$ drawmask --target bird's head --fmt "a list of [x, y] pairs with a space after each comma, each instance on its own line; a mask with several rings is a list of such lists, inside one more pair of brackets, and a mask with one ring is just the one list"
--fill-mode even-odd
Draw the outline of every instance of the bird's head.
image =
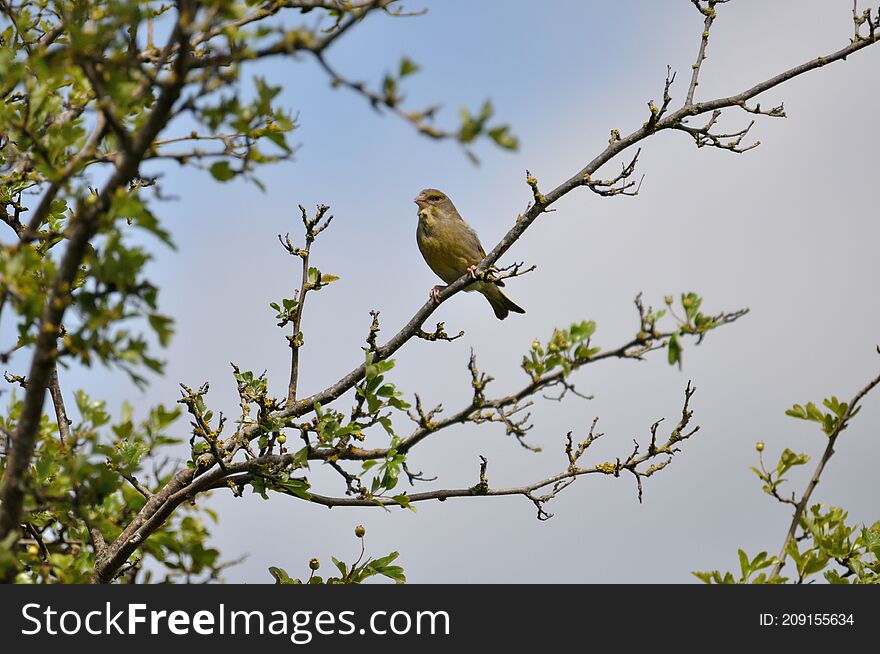
[[429, 188], [421, 191], [414, 201], [418, 206], [420, 211], [430, 208], [434, 208], [446, 211], [450, 209], [454, 210], [451, 200], [443, 193], [435, 189]]

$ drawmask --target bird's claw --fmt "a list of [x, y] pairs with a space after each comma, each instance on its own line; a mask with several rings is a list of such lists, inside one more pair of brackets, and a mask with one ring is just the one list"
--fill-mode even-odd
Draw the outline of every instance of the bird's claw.
[[429, 294], [430, 298], [438, 305], [441, 301], [439, 296], [441, 291], [447, 287], [440, 285], [435, 285], [431, 290]]
[[476, 272], [477, 265], [472, 265], [467, 268], [467, 271], [471, 278], [475, 281], [478, 279]]

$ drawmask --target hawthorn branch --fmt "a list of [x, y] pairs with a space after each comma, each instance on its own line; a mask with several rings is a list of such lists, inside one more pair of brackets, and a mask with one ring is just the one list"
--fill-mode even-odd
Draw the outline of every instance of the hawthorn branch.
[[752, 121], [743, 129], [733, 133], [718, 133], [710, 131], [721, 114], [721, 110], [715, 110], [706, 125], [701, 128], [694, 128], [682, 123], [676, 125], [674, 129], [686, 132], [693, 137], [698, 148], [709, 146], [727, 150], [737, 153], [743, 153], [759, 146], [761, 142], [757, 141], [747, 146], [741, 146], [742, 141], [748, 134], [756, 122]]
[[453, 341], [465, 335], [465, 331], [461, 330], [454, 336], [450, 336], [445, 330], [445, 322], [438, 322], [434, 331], [432, 332], [426, 332], [420, 328], [416, 331], [415, 336], [421, 339], [429, 341]]
[[794, 504], [795, 508], [790, 525], [776, 559], [776, 563], [771, 570], [769, 577], [771, 579], [779, 576], [788, 556], [788, 547], [801, 523], [802, 516], [808, 505], [811, 496], [819, 482], [826, 465], [835, 452], [834, 447], [839, 436], [848, 426], [851, 419], [857, 411], [861, 400], [880, 383], [880, 374], [853, 396], [849, 403], [845, 412], [838, 420], [832, 433], [828, 435], [828, 441], [822, 456], [801, 498]]
[[[578, 187], [585, 186], [599, 168], [626, 150], [661, 130], [674, 128], [687, 118], [729, 107], [740, 107], [749, 100], [794, 78], [834, 62], [841, 61], [877, 42], [876, 37], [852, 43], [830, 54], [810, 60], [776, 75], [736, 94], [684, 106], [660, 119], [652, 129], [644, 125], [628, 135], [612, 140], [607, 147], [578, 172], [538, 199], [525, 213], [520, 216], [514, 225], [478, 265], [473, 272], [477, 275], [485, 273], [551, 205]], [[281, 410], [275, 417], [281, 419], [300, 416], [312, 410], [316, 401], [325, 405], [335, 400], [362, 380], [365, 373], [365, 364], [360, 364], [332, 385]], [[413, 337], [439, 305], [430, 299], [418, 310], [406, 324], [383, 345], [377, 348], [377, 354], [382, 358], [390, 357]], [[440, 291], [438, 298], [441, 303], [462, 290], [472, 282], [472, 274], [466, 273]]]
[[48, 387], [54, 408], [59, 431], [59, 437], [62, 445], [72, 445], [73, 441], [71, 437], [70, 430], [71, 422], [67, 415], [57, 373], [57, 366], [53, 361], [49, 374], [49, 378]]
[[[203, 467], [181, 469], [163, 488], [149, 497], [146, 504], [118, 538], [107, 547], [105, 556], [95, 568], [95, 581], [108, 582], [114, 573], [149, 535], [163, 524], [165, 520], [183, 501], [193, 501], [198, 494], [207, 490], [221, 488], [240, 489], [256, 477], [271, 480], [271, 471], [283, 470], [292, 464], [296, 453], [266, 454], [210, 468]], [[484, 399], [483, 390], [492, 378], [478, 371], [473, 357], [469, 363], [474, 385], [474, 400], [469, 407], [445, 420], [433, 422], [440, 407], [426, 413], [418, 402], [420, 427], [400, 443], [397, 450], [404, 454], [430, 434], [457, 423], [465, 422], [476, 411], [494, 410], [507, 413], [529, 395], [558, 381], [559, 373], [530, 384], [516, 394], [493, 400]], [[668, 463], [661, 462], [643, 471], [637, 470], [638, 465], [661, 453], [674, 454], [671, 446], [679, 436], [671, 435], [672, 442], [663, 447], [652, 445], [646, 454], [599, 465], [576, 473], [569, 472], [517, 489], [499, 489], [480, 494], [474, 488], [433, 491], [409, 496], [414, 501], [481, 494], [490, 495], [522, 494], [540, 507], [556, 495], [535, 496], [534, 492], [575, 476], [600, 472], [617, 476], [624, 470], [636, 475], [638, 481], [664, 467]], [[327, 460], [362, 460], [384, 458], [390, 453], [390, 449], [363, 450], [352, 448], [339, 452], [329, 449], [309, 451], [309, 458]], [[311, 494], [312, 501], [329, 506], [388, 506], [398, 504], [393, 498], [377, 497], [366, 499], [359, 497], [334, 498]], [[591, 361], [618, 356], [625, 358], [641, 359], [645, 352], [655, 348], [639, 336], [618, 349], [596, 355]], [[731, 322], [744, 315], [744, 311], [726, 315], [722, 320]], [[336, 468], [349, 482], [352, 473]], [[658, 334], [657, 339], [667, 339], [670, 334]], [[685, 404], [683, 420], [690, 415]], [[651, 436], [656, 437], [656, 424]]]
[[[103, 190], [88, 203], [79, 201], [75, 218], [71, 223], [67, 247], [59, 263], [54, 281], [41, 315], [39, 332], [34, 345], [31, 364], [20, 416], [15, 431], [4, 474], [0, 510], [0, 542], [17, 529], [23, 505], [25, 490], [25, 477], [33, 454], [50, 374], [57, 355], [56, 342], [64, 314], [71, 300], [70, 292], [91, 239], [97, 232], [101, 218], [109, 210], [116, 191], [126, 185], [131, 178], [135, 177], [144, 154], [163, 127], [182, 89], [190, 59], [188, 47], [180, 47], [181, 54], [175, 61], [175, 77], [163, 89], [140, 131], [132, 138], [132, 147], [104, 185]], [[169, 40], [182, 44], [187, 44], [196, 6], [192, 1], [180, 1], [178, 18]]]
[[46, 219], [49, 213], [51, 204], [64, 184], [83, 167], [89, 163], [107, 132], [106, 116], [102, 113], [96, 117], [96, 123], [91, 135], [84, 146], [61, 170], [43, 195], [25, 230], [20, 236], [20, 243], [28, 243], [39, 237], [39, 228]]
[[313, 51], [315, 58], [319, 65], [328, 75], [334, 87], [341, 87], [349, 89], [360, 95], [367, 100], [371, 107], [378, 112], [384, 109], [412, 124], [420, 134], [435, 140], [458, 139], [460, 135], [458, 131], [443, 130], [436, 127], [430, 122], [437, 110], [436, 106], [429, 107], [421, 111], [409, 111], [401, 107], [402, 98], [395, 94], [384, 93], [380, 94], [369, 89], [363, 82], [351, 80], [343, 76], [328, 63], [322, 51]]
[[318, 56], [355, 25], [377, 9], [385, 9], [396, 0], [371, 0], [360, 4], [348, 12], [348, 16], [333, 27], [321, 38], [315, 38], [311, 32], [303, 32], [300, 28], [284, 32], [275, 42], [257, 49], [238, 52], [232, 49], [224, 52], [216, 52], [202, 56], [195, 60], [190, 67], [194, 70], [204, 68], [214, 69], [244, 61], [252, 61], [280, 55], [290, 55], [300, 52], [309, 52]]
[[[469, 362], [475, 392], [472, 401], [466, 406], [442, 419], [436, 419], [442, 408], [442, 404], [426, 414], [421, 408], [421, 399], [417, 397], [416, 408], [419, 426], [408, 436], [402, 439], [394, 449], [400, 453], [408, 453], [423, 440], [448, 427], [469, 422], [504, 422], [502, 418], [492, 419], [486, 412], [493, 412], [500, 416], [514, 407], [520, 407], [522, 402], [542, 391], [560, 385], [571, 385], [564, 370], [559, 370], [533, 380], [514, 393], [492, 399], [485, 398], [484, 389], [491, 377], [479, 374], [473, 354]], [[646, 353], [665, 347], [674, 331], [660, 332], [654, 335], [641, 331], [634, 338], [615, 348], [603, 351], [590, 357], [570, 362], [571, 372], [606, 359], [619, 359], [642, 360]], [[391, 448], [378, 448], [368, 449], [351, 446], [341, 450], [328, 447], [323, 448], [310, 446], [309, 458], [315, 460], [341, 459], [361, 461], [386, 458], [391, 452]], [[720, 326], [734, 322], [746, 314], [747, 310], [723, 313], [711, 319]], [[640, 312], [644, 317], [644, 310], [639, 301]]]
[[[695, 389], [688, 382], [681, 418], [662, 445], [654, 447], [640, 455], [637, 443], [634, 452], [626, 457], [589, 466], [578, 466], [577, 461], [599, 436], [594, 434], [595, 420], [587, 437], [573, 454], [570, 434], [567, 438], [565, 451], [569, 465], [565, 470], [548, 477], [522, 486], [498, 488], [491, 488], [486, 472], [487, 461], [481, 456], [480, 478], [477, 484], [468, 488], [442, 489], [406, 494], [405, 504], [435, 500], [441, 501], [458, 497], [496, 497], [518, 495], [526, 497], [536, 505], [540, 521], [553, 516], [545, 511], [544, 506], [579, 477], [592, 474], [600, 474], [619, 477], [621, 472], [629, 472], [635, 476], [641, 502], [641, 480], [651, 476], [667, 466], [679, 449], [678, 444], [694, 435], [699, 430], [699, 426], [688, 429], [693, 412], [688, 406]], [[228, 487], [231, 483], [239, 487], [250, 482], [256, 477], [265, 477], [267, 469], [282, 470], [293, 461], [293, 454], [269, 455], [229, 466], [230, 477], [226, 478], [215, 471], [193, 483], [200, 491]], [[401, 506], [401, 500], [383, 496], [361, 497], [352, 496], [336, 497], [310, 493], [307, 501], [329, 507], [346, 506], [352, 507]], [[535, 493], [548, 488], [549, 492], [540, 496]], [[643, 467], [654, 459], [659, 461]], [[655, 427], [652, 431], [652, 440], [656, 431]]]
[[695, 62], [692, 66], [692, 75], [685, 101], [685, 106], [692, 106], [696, 88], [699, 83], [699, 77], [702, 65], [707, 57], [706, 52], [711, 28], [717, 15], [715, 9], [715, 5], [727, 2], [729, 0], [708, 0], [705, 7], [702, 3], [706, 0], [691, 0], [697, 9], [705, 16], [704, 27], [701, 37], [700, 45], [697, 57]]
[[149, 500], [152, 496], [152, 492], [133, 475], [131, 474], [119, 471], [119, 473], [133, 488], [147, 499]]
[[325, 213], [329, 210], [329, 206], [321, 204], [317, 208], [315, 218], [309, 218], [304, 206], [299, 205], [305, 230], [306, 240], [304, 249], [293, 248], [288, 238], [284, 247], [293, 255], [300, 256], [302, 263], [302, 271], [301, 284], [297, 297], [297, 303], [293, 319], [292, 335], [287, 338], [291, 349], [291, 369], [288, 389], [287, 404], [295, 403], [296, 398], [299, 370], [299, 352], [303, 342], [301, 327], [304, 306], [306, 295], [314, 286], [309, 280], [309, 260], [311, 247], [318, 235], [328, 227], [333, 218], [332, 214], [324, 220]]
[[[193, 39], [191, 44], [195, 47], [207, 42], [227, 32], [276, 15], [283, 9], [301, 9], [303, 13], [316, 9], [323, 9], [329, 11], [347, 10], [357, 12], [369, 10], [384, 3], [378, 3], [373, 0], [363, 0], [359, 2], [332, 0], [273, 0], [258, 9], [243, 15], [238, 18], [224, 22], [204, 32]], [[385, 5], [390, 4], [390, 0], [386, 0]]]
[[623, 195], [634, 196], [638, 195], [644, 176], [637, 182], [628, 180], [635, 172], [638, 159], [642, 149], [638, 149], [632, 160], [627, 164], [623, 164], [621, 173], [612, 179], [606, 180], [594, 180], [586, 173], [583, 181], [585, 186], [598, 195], [606, 197], [610, 197], [618, 195]]
[[[841, 61], [877, 42], [877, 33], [872, 33], [830, 54], [807, 61], [732, 95], [701, 102], [686, 100], [680, 108], [645, 124], [624, 137], [615, 131], [607, 146], [580, 170], [547, 193], [539, 193], [536, 181], [532, 187], [535, 201], [473, 271], [477, 275], [485, 274], [542, 214], [550, 210], [553, 204], [575, 189], [587, 185], [599, 169], [622, 153], [659, 131], [674, 128], [689, 118], [730, 107], [745, 107], [748, 101], [794, 78], [834, 62]], [[134, 549], [159, 526], [181, 502], [208, 488], [246, 483], [253, 470], [247, 467], [265, 464], [282, 465], [291, 461], [293, 455], [264, 456], [227, 465], [230, 476], [217, 466], [196, 477], [196, 472], [190, 469], [181, 470], [160, 490], [155, 493], [114, 543], [108, 546], [109, 554], [96, 569], [96, 579], [106, 581]], [[365, 364], [361, 363], [327, 388], [269, 413], [271, 419], [281, 421], [299, 417], [313, 411], [317, 402], [326, 407], [365, 378]], [[390, 339], [374, 348], [376, 358], [389, 358], [416, 335], [439, 304], [428, 300]], [[247, 54], [249, 59], [300, 51], [321, 52], [361, 17], [352, 16], [316, 45], [289, 38]], [[560, 478], [551, 478], [535, 486], [493, 490], [488, 494], [521, 494], [532, 493], [567, 478], [564, 473]], [[439, 293], [440, 302], [445, 301], [472, 283], [473, 277], [469, 272], [450, 284]], [[193, 67], [221, 66], [237, 60], [234, 53], [217, 53], [200, 59]], [[234, 448], [259, 434], [258, 425], [241, 425], [228, 447]], [[442, 499], [473, 494], [473, 489], [444, 490], [423, 499]], [[638, 358], [655, 347], [640, 339], [633, 343], [633, 358]], [[340, 498], [337, 505], [362, 501], [355, 498]], [[417, 431], [409, 438], [421, 440], [427, 435]], [[367, 458], [349, 450], [349, 458]], [[706, 57], [701, 40], [700, 65]], [[395, 503], [391, 498], [382, 498], [381, 503]], [[372, 5], [364, 8], [364, 13], [371, 9]], [[715, 0], [713, 7], [724, 0]]]

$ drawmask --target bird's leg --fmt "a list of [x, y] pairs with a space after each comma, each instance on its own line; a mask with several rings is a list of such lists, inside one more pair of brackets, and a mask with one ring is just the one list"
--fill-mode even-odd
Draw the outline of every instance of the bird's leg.
[[441, 303], [440, 302], [439, 294], [443, 290], [448, 287], [441, 285], [435, 285], [431, 290], [429, 295], [432, 300], [437, 304]]
[[478, 278], [476, 272], [477, 265], [472, 265], [467, 268], [467, 271], [471, 278], [476, 281]]

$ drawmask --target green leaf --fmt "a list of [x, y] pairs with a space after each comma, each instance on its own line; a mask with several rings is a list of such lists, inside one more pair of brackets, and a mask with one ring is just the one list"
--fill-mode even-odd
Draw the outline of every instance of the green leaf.
[[420, 70], [420, 66], [405, 56], [401, 59], [400, 63], [398, 75], [401, 79]]
[[275, 579], [277, 584], [288, 585], [295, 583], [284, 569], [277, 567], [271, 566], [267, 569]]
[[266, 491], [266, 486], [265, 482], [262, 478], [258, 477], [254, 477], [251, 482], [252, 489], [254, 493], [259, 494], [263, 499], [268, 500], [268, 495]]
[[[119, 446], [118, 452], [119, 456], [119, 461], [123, 467], [129, 470], [135, 470], [139, 464], [140, 460], [149, 450], [148, 444], [138, 441], [123, 441]], [[132, 423], [124, 423], [129, 425]]]
[[671, 366], [677, 364], [680, 370], [682, 365], [682, 348], [679, 342], [677, 334], [673, 334], [670, 338], [668, 346], [668, 361]]
[[505, 149], [512, 150], [517, 150], [519, 146], [519, 142], [518, 138], [511, 134], [507, 125], [503, 125], [489, 130], [488, 134], [496, 144]]
[[713, 572], [709, 571], [694, 571], [690, 574], [692, 574], [702, 581], [707, 584], [711, 584], [713, 580], [713, 576], [718, 574], [717, 570]]
[[308, 463], [309, 446], [305, 446], [297, 451], [294, 456], [291, 463], [294, 467], [298, 468], [303, 467], [307, 467]]
[[802, 419], [808, 419], [807, 412], [801, 405], [795, 404], [792, 408], [785, 411], [785, 414], [791, 417]]
[[231, 168], [229, 162], [224, 160], [222, 161], [216, 162], [210, 166], [209, 170], [212, 176], [219, 181], [224, 182], [230, 180], [235, 176], [235, 172]]
[[409, 496], [405, 493], [393, 496], [392, 499], [394, 500], [403, 507], [408, 509], [416, 513], [416, 508], [412, 505]]
[[786, 448], [780, 456], [777, 466], [777, 472], [779, 476], [784, 474], [794, 466], [803, 465], [809, 462], [810, 458], [807, 454], [803, 453], [797, 454], [790, 449]]
[[166, 346], [169, 344], [174, 332], [173, 326], [174, 324], [174, 319], [160, 314], [153, 313], [148, 316], [149, 325], [153, 328], [161, 345]]
[[738, 549], [738, 554], [741, 570], [743, 580], [747, 579], [751, 572], [751, 569], [749, 563], [749, 559], [746, 553], [742, 549]]
[[334, 557], [331, 557], [332, 561], [337, 568], [340, 572], [343, 578], [347, 577], [348, 575], [347, 565], [344, 562], [340, 561]]
[[292, 478], [284, 482], [278, 482], [277, 485], [293, 495], [302, 499], [309, 500], [312, 498], [308, 490], [311, 484], [304, 478]]
[[395, 566], [389, 565], [399, 557], [399, 553], [395, 551], [384, 557], [368, 562], [364, 567], [365, 571], [369, 571], [367, 575], [374, 574], [380, 574], [394, 580], [397, 584], [402, 584], [406, 582], [406, 578], [403, 569], [399, 566]]

